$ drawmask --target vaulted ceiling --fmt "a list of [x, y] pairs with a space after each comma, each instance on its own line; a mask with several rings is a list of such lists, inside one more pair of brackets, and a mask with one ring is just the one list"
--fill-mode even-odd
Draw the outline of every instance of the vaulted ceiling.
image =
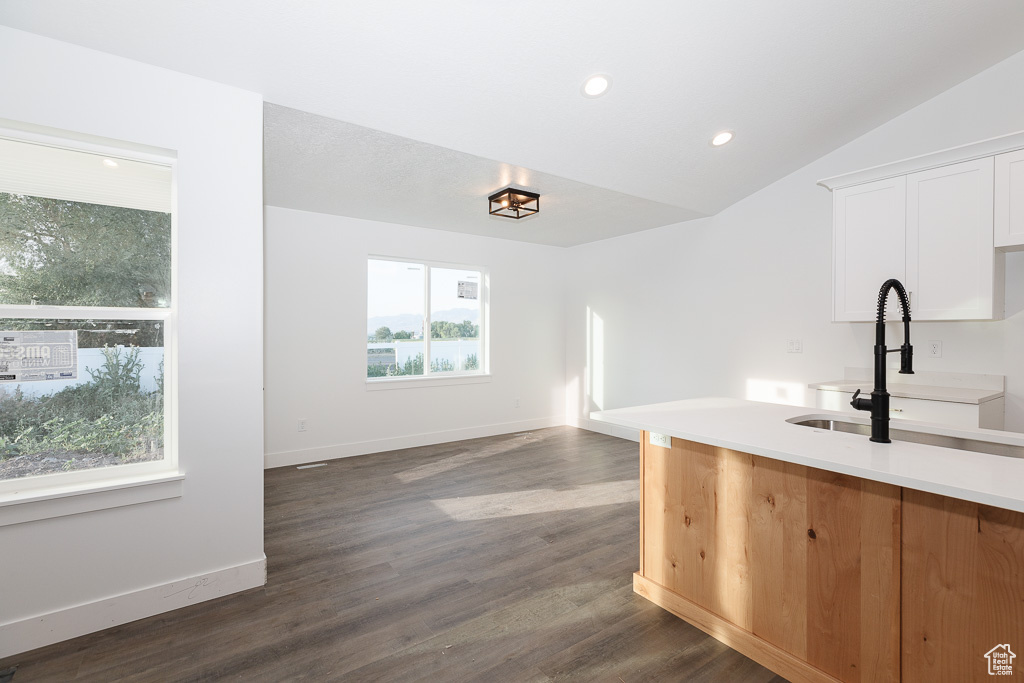
[[[262, 93], [267, 102], [550, 176], [648, 201], [645, 210], [670, 221], [714, 213], [887, 120], [1024, 48], [1024, 3], [995, 0], [821, 2], [817, 0], [678, 2], [665, 0], [496, 3], [479, 0], [362, 2], [247, 0], [46, 0], [4, 0], [0, 5], [0, 23]], [[579, 91], [587, 75], [609, 73], [612, 85], [603, 97], [587, 99]], [[719, 149], [708, 145], [713, 133], [723, 129], [736, 130], [735, 141]], [[651, 220], [638, 220], [624, 230], [651, 228]], [[582, 232], [572, 242], [601, 238]]]
[[[559, 246], [569, 246], [692, 219], [700, 215], [692, 211], [406, 138], [277, 105], [266, 104], [264, 122], [264, 200], [268, 205]], [[489, 215], [486, 197], [509, 185], [541, 193], [539, 214], [517, 220]]]

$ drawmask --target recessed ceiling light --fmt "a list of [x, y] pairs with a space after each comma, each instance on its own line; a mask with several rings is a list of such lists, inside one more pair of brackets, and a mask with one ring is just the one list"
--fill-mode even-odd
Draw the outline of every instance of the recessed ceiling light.
[[582, 94], [586, 97], [591, 98], [595, 98], [605, 94], [610, 86], [610, 76], [603, 74], [595, 74], [586, 79], [582, 87]]
[[117, 162], [113, 160], [108, 158], [104, 158], [103, 160], [103, 164], [108, 167], [114, 168], [118, 167], [118, 163]]
[[734, 136], [734, 131], [725, 130], [718, 133], [712, 138], [711, 145], [716, 146], [721, 146], [726, 144], [732, 140]]

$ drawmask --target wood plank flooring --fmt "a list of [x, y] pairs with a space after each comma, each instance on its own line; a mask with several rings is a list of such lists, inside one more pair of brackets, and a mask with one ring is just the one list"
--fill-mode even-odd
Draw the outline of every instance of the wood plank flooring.
[[266, 471], [265, 542], [270, 575], [266, 586], [1, 660], [0, 671], [17, 665], [12, 683], [39, 681], [325, 681], [663, 681], [783, 683], [779, 677], [631, 592], [632, 574], [638, 568], [638, 460], [637, 444], [565, 426], [521, 434], [500, 436], [337, 460], [315, 469], [282, 468]]

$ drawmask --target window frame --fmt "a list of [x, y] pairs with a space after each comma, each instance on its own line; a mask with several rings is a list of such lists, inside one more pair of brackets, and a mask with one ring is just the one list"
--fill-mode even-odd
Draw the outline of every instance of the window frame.
[[[164, 371], [164, 457], [160, 460], [0, 480], [0, 510], [8, 505], [44, 501], [96, 491], [103, 493], [120, 486], [142, 486], [180, 480], [178, 445], [178, 300], [179, 286], [177, 158], [168, 153], [144, 151], [129, 143], [110, 144], [79, 140], [71, 133], [66, 137], [0, 126], [0, 138], [22, 143], [42, 145], [116, 159], [162, 165], [170, 168], [171, 242], [171, 289], [169, 306], [158, 308], [5, 304], [0, 304], [0, 318], [35, 320], [94, 320], [161, 321], [163, 329]], [[30, 518], [37, 519], [55, 516], [44, 511]], [[154, 491], [150, 499], [168, 498]], [[88, 509], [103, 509], [102, 504]], [[0, 518], [0, 525], [7, 523]]]
[[[366, 258], [367, 268], [364, 280], [367, 284], [364, 300], [364, 318], [369, 319], [369, 261], [373, 260], [406, 263], [424, 266], [424, 374], [417, 376], [376, 377], [364, 377], [367, 390], [419, 386], [439, 386], [451, 384], [464, 384], [487, 382], [491, 378], [489, 345], [490, 337], [490, 276], [489, 267], [415, 258], [369, 254]], [[430, 367], [431, 356], [430, 351], [432, 342], [430, 333], [431, 317], [431, 272], [433, 268], [480, 272], [480, 283], [479, 300], [480, 304], [479, 325], [480, 369], [475, 371], [431, 372]]]

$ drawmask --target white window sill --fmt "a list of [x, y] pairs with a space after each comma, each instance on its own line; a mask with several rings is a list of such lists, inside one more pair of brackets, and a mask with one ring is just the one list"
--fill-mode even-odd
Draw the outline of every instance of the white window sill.
[[463, 384], [471, 384], [486, 383], [491, 381], [492, 375], [488, 373], [484, 374], [461, 375], [440, 377], [432, 376], [408, 377], [366, 379], [366, 391], [443, 386]]
[[177, 472], [164, 472], [153, 474], [17, 492], [0, 494], [0, 526], [4, 526], [51, 518], [131, 505], [181, 496], [184, 474]]

